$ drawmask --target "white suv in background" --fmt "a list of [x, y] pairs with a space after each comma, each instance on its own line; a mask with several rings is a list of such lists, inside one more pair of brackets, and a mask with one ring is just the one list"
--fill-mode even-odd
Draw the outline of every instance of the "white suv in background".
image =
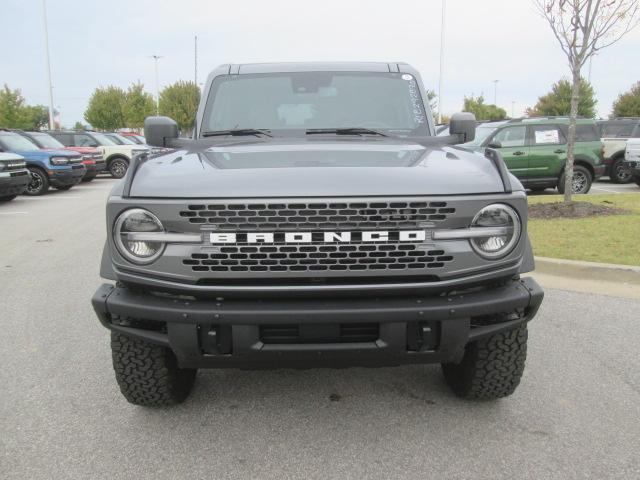
[[132, 144], [119, 144], [105, 134], [91, 131], [50, 131], [49, 133], [66, 146], [85, 147], [86, 146], [99, 148], [106, 162], [106, 168], [113, 178], [123, 178], [133, 157], [138, 154], [147, 152], [150, 148], [144, 145]]

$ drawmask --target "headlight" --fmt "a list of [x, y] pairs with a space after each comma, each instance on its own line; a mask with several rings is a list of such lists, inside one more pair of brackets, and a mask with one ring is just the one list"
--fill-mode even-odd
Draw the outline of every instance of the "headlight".
[[50, 160], [51, 164], [56, 165], [67, 165], [69, 162], [69, 158], [67, 157], [51, 157]]
[[156, 216], [146, 210], [138, 208], [132, 208], [122, 213], [115, 222], [113, 235], [115, 243], [120, 253], [131, 262], [138, 264], [146, 264], [151, 263], [157, 259], [162, 253], [165, 244], [160, 242], [133, 240], [131, 237], [136, 233], [147, 233], [164, 232], [164, 227]]
[[497, 259], [505, 256], [512, 251], [520, 238], [521, 228], [520, 218], [514, 209], [504, 204], [492, 204], [481, 209], [472, 221], [472, 229], [488, 227], [495, 229], [499, 229], [501, 235], [481, 236], [475, 236], [469, 240], [474, 250], [481, 256], [488, 259]]

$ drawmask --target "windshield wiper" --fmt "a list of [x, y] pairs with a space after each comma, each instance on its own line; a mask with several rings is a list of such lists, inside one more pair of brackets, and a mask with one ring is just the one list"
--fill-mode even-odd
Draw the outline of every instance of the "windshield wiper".
[[341, 135], [377, 135], [386, 137], [390, 135], [376, 130], [360, 127], [345, 127], [341, 128], [327, 128], [307, 129], [306, 132], [307, 135], [314, 134], [332, 134], [330, 133]]
[[245, 136], [256, 135], [254, 136], [263, 135], [269, 137], [273, 136], [270, 132], [270, 130], [264, 129], [243, 128], [243, 129], [222, 130], [210, 131], [206, 131], [201, 134], [202, 137], [221, 136]]

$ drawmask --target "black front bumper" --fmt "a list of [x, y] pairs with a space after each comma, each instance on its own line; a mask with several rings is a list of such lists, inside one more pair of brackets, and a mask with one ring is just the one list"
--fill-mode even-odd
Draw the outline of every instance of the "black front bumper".
[[86, 169], [84, 176], [84, 178], [94, 178], [100, 173], [104, 172], [106, 168], [106, 162], [102, 161], [98, 161], [100, 162], [95, 162], [91, 164], [83, 163]]
[[72, 168], [51, 170], [49, 176], [50, 184], [54, 187], [62, 187], [79, 184], [86, 172], [85, 166], [81, 164], [78, 165], [74, 165]]
[[320, 299], [315, 298], [187, 300], [132, 291], [126, 288], [103, 284], [93, 296], [92, 304], [102, 324], [111, 330], [171, 348], [182, 367], [208, 368], [303, 368], [319, 366], [377, 366], [458, 361], [467, 343], [497, 332], [515, 327], [534, 318], [543, 297], [543, 291], [532, 278], [519, 279], [514, 279], [502, 285], [461, 294], [442, 296], [368, 297]]
[[3, 172], [5, 175], [0, 176], [0, 197], [18, 195], [23, 193], [26, 189], [30, 181], [30, 176], [28, 170], [23, 169], [17, 171]]

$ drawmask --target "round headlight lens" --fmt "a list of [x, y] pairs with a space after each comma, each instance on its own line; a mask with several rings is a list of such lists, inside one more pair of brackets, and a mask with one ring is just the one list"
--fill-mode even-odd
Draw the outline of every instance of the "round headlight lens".
[[131, 262], [139, 264], [147, 264], [156, 260], [162, 253], [164, 247], [164, 243], [158, 242], [135, 240], [131, 239], [129, 234], [138, 233], [143, 233], [164, 232], [163, 226], [157, 217], [146, 210], [138, 208], [134, 208], [124, 211], [117, 219], [114, 228], [114, 241], [120, 253]]
[[473, 249], [481, 256], [488, 259], [495, 259], [503, 257], [512, 251], [520, 238], [521, 228], [521, 224], [520, 219], [516, 211], [510, 206], [503, 204], [493, 204], [487, 206], [480, 210], [473, 220], [472, 224], [472, 228], [480, 229], [484, 227], [496, 228], [503, 228], [504, 234], [500, 235], [494, 235], [483, 237], [475, 237], [470, 240]]

